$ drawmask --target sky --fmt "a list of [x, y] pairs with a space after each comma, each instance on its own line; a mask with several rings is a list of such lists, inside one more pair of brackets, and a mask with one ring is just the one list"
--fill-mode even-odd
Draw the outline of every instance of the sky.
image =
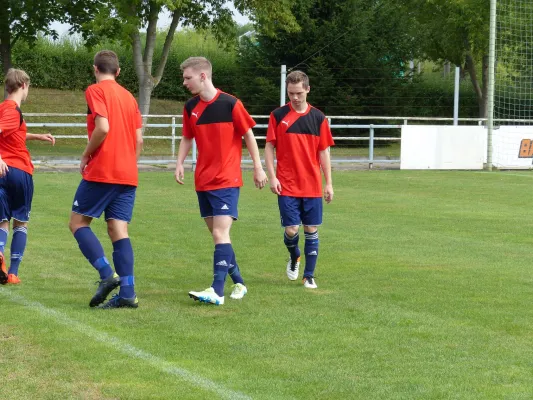
[[[235, 22], [239, 24], [239, 25], [243, 25], [250, 22], [248, 18], [240, 14], [233, 6], [232, 2], [226, 2], [227, 7], [233, 11], [234, 17]], [[162, 12], [159, 17], [158, 24], [157, 23], [158, 29], [166, 29], [170, 24], [171, 20], [170, 16], [168, 12]], [[70, 25], [57, 22], [53, 22], [50, 26], [57, 31], [60, 36], [67, 33]]]

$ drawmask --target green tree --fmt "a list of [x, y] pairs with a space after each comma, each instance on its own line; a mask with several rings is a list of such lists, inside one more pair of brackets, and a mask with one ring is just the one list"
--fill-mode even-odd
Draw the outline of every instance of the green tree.
[[239, 54], [239, 64], [245, 76], [252, 76], [252, 86], [245, 80], [240, 81], [239, 96], [246, 100], [256, 95], [256, 90], [265, 93], [262, 103], [256, 104], [253, 112], [262, 113], [271, 111], [273, 104], [277, 106], [279, 95], [279, 64], [286, 64], [289, 69], [301, 69], [307, 72], [311, 80], [311, 102], [328, 114], [369, 114], [392, 112], [386, 96], [401, 87], [406, 62], [414, 57], [417, 45], [408, 34], [407, 21], [397, 13], [397, 9], [380, 0], [339, 0], [334, 2], [325, 0], [295, 0], [290, 8], [302, 30], [295, 32], [285, 32], [279, 28], [273, 36], [258, 23], [256, 27], [257, 33], [253, 41], [243, 41]]
[[35, 42], [40, 32], [57, 38], [57, 32], [49, 28], [50, 22], [64, 20], [65, 14], [61, 2], [54, 0], [3, 0], [0, 9], [0, 51], [4, 75], [12, 65], [12, 49], [19, 40], [23, 40], [31, 44]]
[[483, 118], [487, 116], [489, 23], [490, 5], [489, 0], [398, 0], [397, 4], [402, 15], [412, 18], [411, 34], [420, 45], [425, 56], [433, 61], [440, 62], [448, 61], [459, 66], [463, 66], [468, 73], [478, 101], [479, 111], [479, 116]]
[[[70, 21], [74, 26], [73, 30], [81, 32], [89, 44], [94, 44], [104, 38], [116, 39], [132, 47], [135, 70], [139, 83], [138, 97], [141, 114], [149, 114], [151, 94], [162, 78], [168, 59], [177, 26], [192, 27], [198, 30], [209, 30], [220, 42], [228, 44], [235, 38], [237, 32], [231, 11], [227, 8], [225, 0], [78, 0], [80, 4], [90, 4], [92, 10], [96, 6], [97, 11], [88, 21], [85, 15], [82, 19], [79, 14], [73, 15]], [[282, 26], [288, 30], [294, 30], [298, 27], [289, 9], [290, 0], [234, 0], [234, 5], [237, 10], [254, 21], [272, 30], [274, 26]], [[171, 23], [166, 35], [160, 58], [156, 60], [154, 54], [159, 16], [164, 10], [171, 15]], [[146, 34], [141, 33], [141, 29], [146, 29]]]

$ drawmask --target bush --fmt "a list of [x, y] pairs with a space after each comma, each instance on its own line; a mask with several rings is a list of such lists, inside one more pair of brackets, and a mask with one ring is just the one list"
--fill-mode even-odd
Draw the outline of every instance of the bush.
[[[64, 36], [61, 40], [55, 41], [46, 37], [41, 37], [32, 48], [27, 43], [19, 42], [13, 50], [13, 67], [24, 69], [30, 76], [34, 86], [46, 88], [69, 90], [83, 90], [94, 81], [92, 64], [94, 55], [99, 50], [108, 49], [116, 52], [120, 61], [121, 71], [118, 81], [129, 90], [134, 93], [138, 93], [138, 80], [134, 69], [133, 56], [131, 48], [112, 42], [104, 43], [93, 49], [87, 49], [79, 39]], [[153, 92], [153, 97], [181, 100], [189, 98], [191, 94], [183, 88], [181, 71], [179, 67], [182, 61], [189, 56], [206, 56], [213, 64], [213, 72], [215, 84], [223, 90], [231, 91], [233, 84], [233, 77], [235, 73], [235, 52], [230, 49], [222, 48], [211, 35], [193, 31], [181, 31], [176, 34], [162, 79]], [[157, 38], [154, 56], [154, 73], [161, 55], [166, 32], [159, 32]]]

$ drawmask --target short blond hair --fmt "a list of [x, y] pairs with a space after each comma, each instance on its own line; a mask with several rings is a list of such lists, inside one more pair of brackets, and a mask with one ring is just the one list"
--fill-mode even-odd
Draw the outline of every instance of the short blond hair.
[[212, 65], [209, 60], [204, 57], [190, 57], [181, 63], [180, 68], [182, 72], [187, 68], [191, 68], [198, 72], [205, 72], [208, 78], [211, 79], [212, 75]]
[[303, 72], [298, 70], [294, 71], [293, 71], [287, 75], [286, 80], [286, 85], [291, 84], [297, 84], [301, 82], [304, 89], [307, 89], [309, 86], [309, 79], [307, 75]]
[[5, 88], [8, 94], [15, 92], [25, 84], [29, 85], [30, 81], [30, 77], [25, 71], [18, 69], [10, 68], [7, 73], [4, 80]]

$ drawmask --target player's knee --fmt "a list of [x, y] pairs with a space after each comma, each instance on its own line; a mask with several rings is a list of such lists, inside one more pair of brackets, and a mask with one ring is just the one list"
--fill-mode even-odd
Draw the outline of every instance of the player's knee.
[[118, 234], [118, 230], [116, 226], [112, 225], [108, 225], [107, 230], [107, 234], [108, 232], [109, 237], [113, 239]]
[[74, 221], [70, 220], [68, 225], [71, 232], [73, 234], [80, 228], [79, 224], [75, 223]]
[[285, 227], [285, 232], [288, 236], [293, 237], [298, 233], [299, 229], [299, 227], [297, 226], [288, 226], [290, 227]]
[[212, 233], [213, 239], [215, 243], [228, 243], [230, 240], [229, 231], [225, 229], [223, 229], [213, 228]]
[[123, 239], [128, 237], [127, 226], [127, 224], [108, 223], [107, 230], [109, 236], [112, 242]]

